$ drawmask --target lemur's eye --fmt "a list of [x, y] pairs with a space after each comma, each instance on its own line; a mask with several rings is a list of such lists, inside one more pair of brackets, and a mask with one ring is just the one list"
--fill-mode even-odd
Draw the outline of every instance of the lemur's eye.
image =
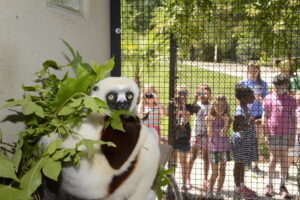
[[130, 100], [133, 98], [133, 94], [127, 94], [127, 99]]
[[115, 98], [113, 94], [109, 94], [111, 95], [108, 95], [107, 99], [108, 97], [108, 100], [113, 100]]

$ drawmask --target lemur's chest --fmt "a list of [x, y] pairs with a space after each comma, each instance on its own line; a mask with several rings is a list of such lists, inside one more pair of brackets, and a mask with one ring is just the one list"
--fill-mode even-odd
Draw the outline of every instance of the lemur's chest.
[[101, 148], [102, 152], [106, 158], [108, 162], [112, 168], [117, 170], [118, 169], [126, 162], [133, 151], [134, 150], [140, 136], [141, 124], [139, 118], [130, 117], [128, 118], [121, 118], [122, 120], [123, 127], [125, 130], [125, 132], [113, 129], [110, 125], [105, 129], [104, 127], [102, 130], [101, 137], [100, 139], [104, 141], [108, 141], [113, 143], [117, 146], [115, 147], [110, 147], [106, 145], [102, 145]]

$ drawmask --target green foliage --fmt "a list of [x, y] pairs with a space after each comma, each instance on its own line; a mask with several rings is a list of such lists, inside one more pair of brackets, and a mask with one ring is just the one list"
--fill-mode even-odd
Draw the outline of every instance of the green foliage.
[[[27, 128], [19, 133], [19, 140], [13, 144], [9, 144], [2, 141], [2, 132], [0, 131], [0, 199], [17, 200], [22, 200], [38, 198], [36, 192], [42, 181], [42, 174], [56, 181], [61, 171], [63, 162], [71, 162], [77, 166], [80, 161], [80, 156], [85, 155], [89, 157], [94, 153], [94, 144], [115, 146], [111, 143], [98, 140], [92, 140], [84, 139], [80, 141], [72, 148], [62, 148], [61, 146], [65, 138], [72, 134], [78, 134], [71, 128], [80, 124], [82, 119], [86, 117], [90, 112], [103, 113], [111, 115], [112, 127], [121, 130], [119, 115], [110, 112], [105, 102], [97, 98], [89, 96], [96, 83], [104, 78], [112, 69], [114, 65], [113, 57], [102, 66], [93, 60], [91, 65], [82, 61], [81, 55], [70, 46], [67, 42], [63, 40], [73, 57], [67, 66], [61, 66], [52, 60], [48, 60], [43, 63], [43, 69], [36, 73], [37, 78], [35, 82], [40, 84], [29, 86], [22, 86], [24, 93], [22, 99], [10, 99], [0, 109], [5, 109], [15, 107], [20, 107], [21, 113], [24, 117], [24, 122]], [[39, 142], [43, 136], [52, 136], [54, 132], [60, 136], [48, 144], [43, 151]], [[67, 71], [61, 79], [56, 75], [59, 70], [68, 67], [72, 67], [76, 73], [75, 77], [70, 77]]]
[[171, 182], [168, 176], [173, 174], [175, 169], [176, 168], [171, 168], [166, 170], [162, 167], [164, 166], [159, 166], [159, 168], [156, 177], [155, 182], [157, 198], [160, 200], [162, 200], [163, 195], [163, 191], [162, 188], [170, 184]]

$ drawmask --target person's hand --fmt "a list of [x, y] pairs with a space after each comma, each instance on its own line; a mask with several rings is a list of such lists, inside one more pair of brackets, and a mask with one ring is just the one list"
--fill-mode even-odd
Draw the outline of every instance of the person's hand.
[[252, 115], [249, 119], [248, 125], [254, 124], [255, 120], [255, 117], [253, 116]]
[[255, 99], [261, 103], [263, 103], [263, 97], [262, 97], [259, 95], [255, 95]]
[[264, 138], [265, 144], [269, 145], [269, 136], [267, 135], [266, 134]]
[[293, 147], [295, 144], [295, 136], [294, 135], [292, 136], [291, 137], [288, 141], [288, 145], [289, 147]]

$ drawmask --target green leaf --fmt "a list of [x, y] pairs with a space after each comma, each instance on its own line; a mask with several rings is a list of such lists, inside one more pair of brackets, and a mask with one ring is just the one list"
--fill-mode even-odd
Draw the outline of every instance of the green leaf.
[[58, 177], [61, 171], [61, 162], [59, 161], [57, 161], [51, 158], [48, 158], [45, 163], [44, 168], [43, 166], [43, 171], [44, 175], [53, 180], [56, 181], [58, 180]]
[[125, 132], [125, 128], [124, 130], [123, 126], [120, 116], [123, 115], [132, 115], [126, 110], [115, 110], [117, 111], [113, 111], [110, 118], [105, 122], [105, 128], [106, 128], [110, 125], [111, 125], [113, 129], [119, 130]]
[[73, 99], [71, 103], [67, 105], [73, 108], [79, 107], [81, 104], [83, 99], [81, 98], [77, 98], [79, 99]]
[[96, 62], [92, 60], [91, 63], [92, 63], [91, 66], [96, 75], [96, 79], [95, 82], [97, 82], [101, 80], [107, 76], [111, 71], [113, 68], [115, 64], [114, 59], [114, 57], [111, 58], [111, 59], [107, 61], [104, 65], [100, 65]]
[[28, 102], [26, 99], [21, 99], [23, 100], [14, 100], [7, 103], [6, 103], [0, 107], [0, 109], [5, 109], [13, 107], [22, 105]]
[[24, 137], [20, 136], [15, 152], [11, 160], [12, 160], [12, 162], [15, 168], [16, 173], [17, 172], [19, 167], [20, 162], [22, 157], [22, 150], [23, 142], [23, 138]]
[[0, 185], [0, 199], [3, 200], [28, 200], [32, 199], [25, 191], [15, 188], [14, 188], [9, 185]]
[[60, 69], [60, 68], [55, 61], [51, 60], [48, 60], [43, 63], [43, 67], [44, 71], [47, 71], [48, 68], [52, 68], [57, 70]]
[[84, 98], [84, 105], [88, 108], [92, 110], [94, 112], [99, 112], [100, 108], [106, 106], [107, 106], [107, 104], [98, 98], [94, 97], [86, 96]]
[[75, 109], [71, 107], [67, 106], [64, 106], [58, 113], [59, 116], [62, 116], [69, 115], [75, 111]]
[[85, 93], [91, 84], [92, 82], [89, 75], [88, 74], [77, 78], [66, 78], [61, 85], [58, 92], [57, 91], [56, 99], [53, 105], [53, 106], [58, 108], [59, 107], [68, 99], [74, 95], [78, 93]]
[[76, 148], [77, 148], [82, 145], [84, 145], [87, 149], [88, 157], [91, 157], [94, 152], [94, 145], [106, 145], [115, 147], [115, 144], [114, 144], [110, 142], [105, 142], [101, 140], [94, 140], [88, 139], [84, 139], [80, 141], [80, 142], [76, 144]]
[[23, 107], [22, 111], [24, 115], [29, 115], [34, 113], [38, 116], [42, 118], [46, 117], [45, 116], [44, 112], [42, 107], [38, 105], [33, 102], [29, 102], [27, 103], [26, 103]]
[[36, 164], [32, 166], [28, 172], [21, 178], [21, 181], [20, 188], [24, 189], [28, 195], [32, 195], [42, 183], [41, 168], [44, 166], [45, 162], [45, 158], [41, 158]]
[[10, 178], [14, 180], [19, 182], [19, 180], [15, 173], [15, 169], [12, 161], [5, 159], [0, 159], [0, 177]]
[[52, 155], [54, 152], [55, 154], [55, 152], [60, 145], [61, 147], [63, 140], [61, 139], [57, 139], [59, 140], [55, 140], [50, 143], [47, 147], [44, 153], [44, 155]]
[[2, 141], [3, 137], [3, 133], [0, 127], [0, 141]]

